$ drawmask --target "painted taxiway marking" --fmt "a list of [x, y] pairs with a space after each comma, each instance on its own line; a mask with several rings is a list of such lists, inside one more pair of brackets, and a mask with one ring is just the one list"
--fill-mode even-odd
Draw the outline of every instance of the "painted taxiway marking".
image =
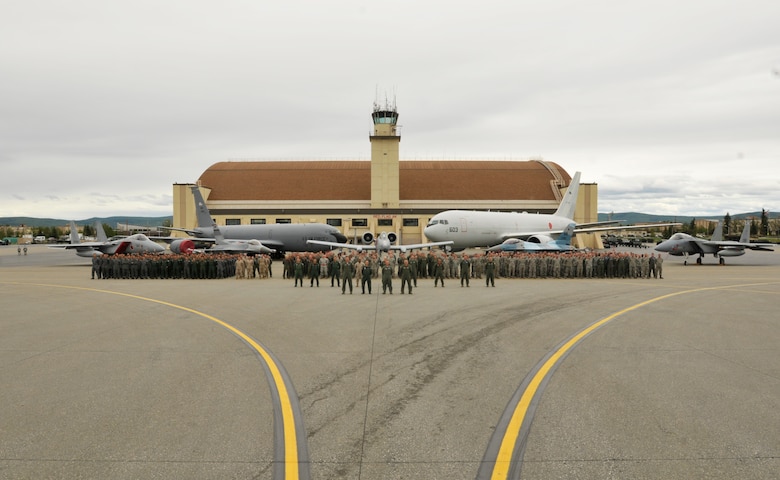
[[299, 412], [297, 405], [292, 403], [290, 393], [293, 389], [288, 376], [281, 366], [276, 362], [272, 354], [252, 338], [240, 330], [225, 322], [208, 314], [183, 306], [160, 300], [121, 292], [93, 288], [50, 284], [11, 282], [0, 282], [4, 284], [68, 289], [95, 292], [121, 296], [163, 305], [188, 312], [207, 319], [227, 329], [254, 349], [261, 357], [272, 381], [271, 390], [278, 392], [278, 409], [281, 413], [283, 441], [283, 458], [276, 458], [277, 466], [283, 463], [283, 469], [275, 470], [275, 480], [309, 480], [307, 449], [305, 443], [300, 444], [298, 438], [300, 433], [300, 441], [305, 442], [306, 437], [300, 412], [296, 418], [295, 411]]
[[681, 295], [713, 290], [729, 290], [747, 287], [774, 284], [774, 282], [700, 288], [676, 292], [656, 297], [636, 304], [614, 313], [592, 324], [571, 337], [545, 356], [531, 371], [513, 397], [503, 415], [489, 443], [477, 475], [477, 480], [503, 480], [519, 478], [519, 473], [526, 442], [534, 412], [543, 392], [543, 387], [566, 356], [587, 336], [614, 319], [632, 311], [662, 300]]

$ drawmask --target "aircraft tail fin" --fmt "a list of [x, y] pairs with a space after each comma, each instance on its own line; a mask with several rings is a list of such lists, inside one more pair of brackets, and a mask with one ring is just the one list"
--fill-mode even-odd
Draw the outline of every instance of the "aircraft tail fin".
[[572, 222], [568, 225], [558, 237], [555, 242], [557, 244], [560, 246], [570, 246], [574, 235], [574, 231], [577, 224]]
[[213, 233], [215, 240], [215, 244], [218, 245], [224, 245], [228, 243], [225, 240], [223, 235], [216, 224], [214, 224], [213, 227]]
[[572, 219], [573, 220], [578, 196], [580, 178], [581, 172], [576, 172], [569, 185], [559, 206], [554, 215]]
[[746, 219], [744, 227], [740, 237], [740, 243], [750, 243], [750, 233], [751, 223], [752, 223], [750, 219]]
[[96, 237], [96, 241], [105, 243], [108, 242], [108, 239], [102, 224], [99, 220], [95, 220], [95, 225]]
[[70, 224], [70, 244], [79, 244], [80, 240], [75, 222], [76, 221], [71, 221]]
[[209, 228], [214, 226], [215, 224], [206, 205], [202, 195], [198, 186], [192, 186], [191, 188], [194, 197], [196, 210], [196, 215], [198, 227]]
[[721, 221], [718, 221], [712, 236], [711, 241], [723, 241], [723, 226]]

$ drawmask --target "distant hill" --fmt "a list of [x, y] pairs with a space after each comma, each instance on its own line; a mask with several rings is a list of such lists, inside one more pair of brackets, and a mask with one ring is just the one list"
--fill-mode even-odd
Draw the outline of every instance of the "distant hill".
[[[687, 223], [693, 220], [723, 220], [725, 214], [720, 216], [709, 216], [705, 215], [701, 216], [663, 215], [659, 215], [631, 212], [617, 212], [613, 213], [598, 213], [598, 221], [620, 220], [627, 224], [651, 223], [664, 222], [676, 222]], [[761, 211], [756, 212], [751, 212], [736, 214], [731, 214], [731, 218], [735, 220], [742, 220], [748, 217], [752, 217], [761, 218]], [[770, 211], [769, 215], [769, 219], [780, 218], [780, 213]]]
[[[111, 216], [113, 217], [94, 217], [75, 221], [77, 225], [94, 224], [95, 220], [100, 220], [101, 222], [113, 227], [118, 223], [142, 226], [160, 226], [166, 221], [172, 222], [172, 214], [171, 216], [153, 217]], [[70, 219], [35, 218], [33, 217], [0, 217], [0, 226], [17, 226], [24, 225], [30, 227], [53, 227], [66, 226], [70, 223]]]

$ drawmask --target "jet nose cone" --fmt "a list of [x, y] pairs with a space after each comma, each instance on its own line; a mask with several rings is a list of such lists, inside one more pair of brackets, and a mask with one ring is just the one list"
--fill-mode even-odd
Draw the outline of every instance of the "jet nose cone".
[[339, 232], [334, 232], [333, 235], [335, 238], [337, 243], [347, 243], [347, 237]]

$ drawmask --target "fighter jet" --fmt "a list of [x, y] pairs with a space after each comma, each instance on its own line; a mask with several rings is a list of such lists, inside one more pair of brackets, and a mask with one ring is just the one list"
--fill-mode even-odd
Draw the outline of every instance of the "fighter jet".
[[487, 251], [521, 252], [558, 251], [556, 252], [567, 251], [572, 251], [577, 249], [572, 247], [571, 242], [576, 224], [571, 222], [556, 239], [541, 243], [528, 242], [515, 238], [510, 238], [498, 245], [488, 248]]
[[342, 248], [353, 249], [358, 251], [369, 250], [375, 250], [379, 252], [387, 252], [391, 250], [398, 250], [404, 252], [408, 250], [437, 246], [450, 246], [454, 243], [451, 241], [398, 245], [394, 245], [397, 239], [397, 235], [392, 232], [381, 232], [378, 236], [369, 232], [365, 232], [361, 238], [362, 244], [352, 244], [344, 242], [334, 242], [315, 240], [308, 240], [308, 243], [336, 248]]
[[94, 242], [81, 242], [78, 233], [75, 222], [71, 220], [70, 227], [70, 243], [62, 245], [50, 245], [49, 248], [59, 248], [71, 250], [75, 250], [77, 255], [83, 257], [90, 258], [96, 255], [109, 254], [107, 255], [124, 254], [156, 253], [163, 253], [166, 248], [151, 240], [145, 234], [137, 234], [109, 241], [100, 222], [96, 222], [96, 229], [98, 241]]
[[687, 258], [689, 254], [699, 254], [695, 262], [700, 265], [705, 254], [710, 254], [719, 259], [720, 265], [725, 263], [724, 257], [734, 257], [744, 255], [746, 249], [761, 251], [773, 251], [773, 244], [763, 243], [750, 243], [750, 228], [751, 222], [747, 219], [739, 241], [724, 241], [722, 234], [722, 225], [719, 221], [710, 240], [700, 239], [684, 233], [676, 233], [666, 240], [656, 246], [655, 250], [668, 253], [674, 256], [685, 256], [684, 264], [687, 265]]
[[218, 226], [214, 225], [213, 230], [215, 238], [215, 243], [207, 249], [196, 249], [194, 240], [186, 240], [177, 243], [177, 250], [173, 253], [191, 253], [195, 252], [210, 253], [241, 253], [250, 255], [265, 254], [272, 254], [277, 250], [266, 247], [259, 241], [255, 239], [251, 240], [228, 240], [224, 238]]
[[[229, 242], [236, 240], [258, 241], [265, 247], [275, 250], [278, 255], [288, 251], [317, 251], [328, 250], [321, 246], [309, 244], [307, 240], [346, 242], [347, 238], [337, 229], [331, 225], [319, 223], [306, 223], [302, 224], [270, 224], [248, 225], [232, 225], [218, 227], [224, 238]], [[172, 227], [162, 227], [172, 230], [185, 232], [193, 237], [186, 239], [167, 237], [162, 239], [170, 242], [170, 249], [174, 252], [189, 248], [194, 248], [193, 244], [206, 243], [216, 244], [216, 238], [214, 230], [215, 224], [200, 192], [199, 187], [193, 185], [192, 190], [196, 208], [197, 227], [193, 229], [187, 229]]]

